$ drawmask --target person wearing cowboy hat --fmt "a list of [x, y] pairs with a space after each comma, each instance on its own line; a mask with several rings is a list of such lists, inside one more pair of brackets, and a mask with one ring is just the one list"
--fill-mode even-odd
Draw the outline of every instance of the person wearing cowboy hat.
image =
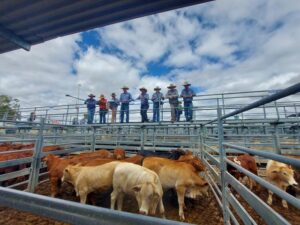
[[192, 121], [193, 117], [193, 102], [192, 104], [193, 99], [194, 95], [195, 97], [195, 93], [190, 87], [191, 84], [189, 82], [185, 81], [183, 85], [184, 87], [184, 88], [181, 93], [180, 97], [184, 98], [183, 99], [184, 105], [184, 110], [186, 121]]
[[161, 88], [157, 86], [157, 87], [154, 88], [155, 94], [154, 92], [151, 99], [153, 102], [153, 122], [160, 122], [160, 107], [163, 103], [164, 97], [162, 93], [160, 92]]
[[112, 97], [110, 101], [109, 102], [109, 108], [110, 108], [112, 112], [111, 119], [111, 123], [115, 123], [116, 121], [116, 119], [117, 109], [120, 103], [118, 99], [116, 98], [116, 94], [114, 93], [112, 93], [111, 96]]
[[169, 99], [169, 102], [171, 110], [171, 122], [175, 122], [176, 121], [178, 105], [178, 96], [179, 98], [178, 92], [176, 88], [176, 85], [172, 84], [171, 83], [168, 87], [169, 90], [168, 91], [166, 95], [166, 98]]
[[94, 119], [95, 110], [97, 102], [94, 98], [96, 96], [92, 94], [91, 94], [87, 96], [89, 97], [89, 98], [85, 100], [84, 104], [88, 105], [87, 106], [88, 114], [88, 122], [86, 123], [91, 124], [92, 124]]
[[101, 99], [98, 102], [99, 107], [100, 123], [101, 125], [102, 123], [105, 124], [106, 122], [106, 115], [108, 111], [108, 109], [107, 100], [103, 94], [101, 94], [99, 98]]
[[147, 111], [149, 108], [149, 95], [147, 93], [147, 89], [145, 87], [141, 87], [139, 90], [141, 91], [141, 93], [138, 97], [138, 98], [136, 99], [141, 101], [141, 107], [140, 111], [141, 117], [141, 121], [142, 123], [147, 122], [149, 122], [147, 115]]
[[129, 123], [129, 103], [134, 100], [133, 99], [132, 96], [128, 91], [129, 88], [127, 86], [123, 86], [122, 89], [123, 89], [123, 93], [120, 96], [121, 107], [120, 118], [120, 122], [123, 123], [124, 121], [124, 114], [126, 114], [126, 123]]

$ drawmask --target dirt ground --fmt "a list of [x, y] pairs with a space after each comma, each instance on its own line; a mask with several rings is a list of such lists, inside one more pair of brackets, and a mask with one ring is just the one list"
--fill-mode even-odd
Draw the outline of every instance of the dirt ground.
[[[222, 225], [223, 223], [222, 215], [216, 200], [210, 191], [209, 197], [202, 197], [196, 200], [192, 200], [186, 199], [186, 204], [187, 208], [185, 211], [186, 222], [194, 224], [205, 225]], [[56, 221], [22, 212], [16, 210], [8, 209], [4, 207], [0, 207], [0, 224], [7, 225], [66, 225], [66, 223]], [[288, 210], [283, 208], [281, 205], [281, 200], [274, 196], [274, 204], [272, 207], [286, 218], [292, 225], [300, 225], [300, 211], [290, 205]], [[176, 197], [171, 191], [164, 194], [164, 203], [166, 211], [166, 218], [172, 220], [179, 220], [178, 213], [178, 207]], [[105, 194], [98, 194], [90, 197], [95, 201], [97, 206], [105, 207], [108, 208], [110, 204], [110, 197], [109, 192]], [[73, 195], [73, 188], [65, 183], [63, 186], [63, 191], [59, 197], [66, 200], [75, 201], [79, 201], [79, 199]], [[126, 197], [124, 204], [124, 210], [129, 212], [136, 213], [138, 212], [137, 204], [134, 198]], [[49, 182], [45, 182], [38, 186], [36, 193], [48, 196], [50, 195], [50, 189]], [[238, 198], [259, 225], [265, 224], [261, 218], [248, 206], [246, 204], [241, 197]], [[265, 200], [267, 199], [267, 193], [265, 189], [257, 193], [259, 197]]]

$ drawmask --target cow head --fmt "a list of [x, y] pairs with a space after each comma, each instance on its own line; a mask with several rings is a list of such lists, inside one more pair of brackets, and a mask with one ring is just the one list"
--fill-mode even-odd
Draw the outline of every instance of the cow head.
[[187, 154], [189, 155], [184, 155], [179, 158], [178, 161], [185, 162], [190, 164], [198, 171], [205, 171], [205, 166], [199, 158], [200, 157], [195, 156], [191, 154]]
[[278, 179], [279, 179], [285, 183], [292, 186], [296, 186], [299, 184], [295, 181], [294, 176], [294, 170], [289, 166], [282, 166], [277, 169], [272, 171], [273, 174], [277, 175]]
[[134, 191], [139, 207], [139, 213], [142, 214], [146, 215], [151, 214], [155, 214], [156, 208], [159, 202], [162, 197], [162, 193], [160, 192], [158, 186], [150, 182], [145, 182], [147, 183], [140, 184], [133, 187], [133, 191]]
[[114, 149], [113, 152], [113, 158], [114, 158], [118, 160], [126, 159], [125, 158], [125, 150], [123, 149]]
[[77, 165], [73, 166], [72, 165], [68, 165], [63, 171], [63, 175], [61, 179], [62, 182], [66, 182], [74, 185], [73, 182], [74, 184], [73, 176], [79, 171], [81, 167]]

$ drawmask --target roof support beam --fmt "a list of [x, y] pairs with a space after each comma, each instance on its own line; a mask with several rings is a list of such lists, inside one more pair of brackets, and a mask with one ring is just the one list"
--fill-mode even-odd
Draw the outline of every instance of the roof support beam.
[[0, 24], [0, 36], [1, 36], [6, 39], [22, 48], [28, 51], [30, 50], [31, 46], [29, 43], [19, 36], [15, 34], [15, 33], [10, 30], [6, 28]]

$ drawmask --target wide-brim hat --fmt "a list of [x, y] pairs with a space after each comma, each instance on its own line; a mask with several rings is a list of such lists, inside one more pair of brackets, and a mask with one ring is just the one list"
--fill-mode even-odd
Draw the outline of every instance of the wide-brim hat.
[[120, 89], [129, 89], [129, 87], [128, 86], [124, 86]]
[[117, 93], [112, 93], [111, 96], [115, 96], [116, 94]]
[[155, 90], [160, 90], [162, 89], [158, 86], [153, 89]]
[[171, 84], [166, 88], [175, 88], [177, 86], [175, 84]]
[[147, 91], [148, 90], [144, 87], [142, 87], [138, 90], [142, 91], [143, 90]]
[[104, 98], [105, 97], [102, 93], [100, 96], [100, 98]]
[[185, 81], [183, 85], [184, 86], [190, 86], [191, 84], [187, 81]]
[[89, 94], [88, 97], [95, 97], [95, 95], [93, 94]]

